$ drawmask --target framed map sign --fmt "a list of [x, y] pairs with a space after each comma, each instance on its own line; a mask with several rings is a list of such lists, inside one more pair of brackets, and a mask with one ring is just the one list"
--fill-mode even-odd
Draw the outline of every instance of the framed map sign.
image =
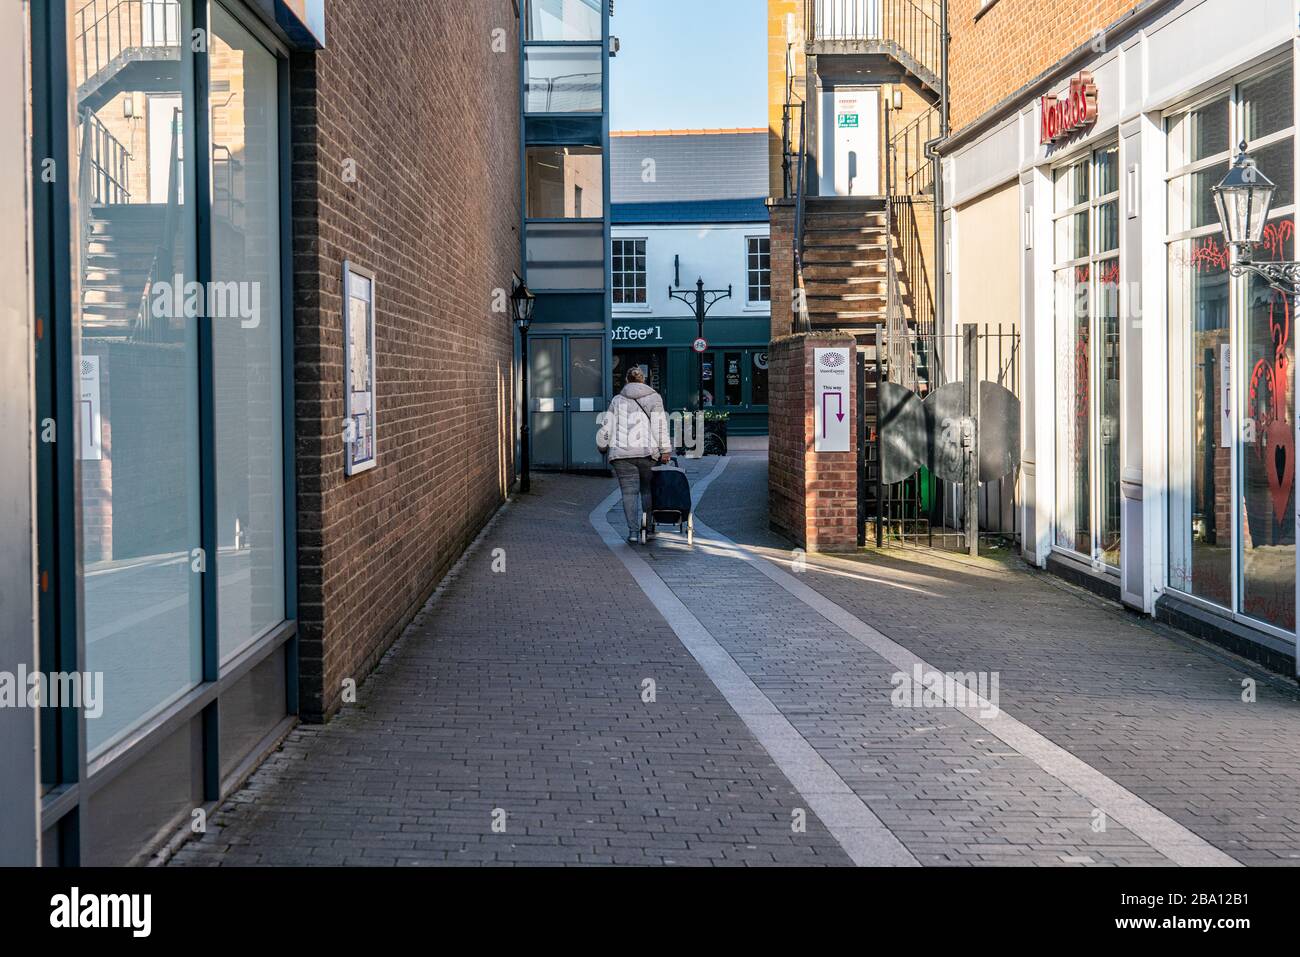
[[350, 477], [373, 469], [377, 463], [377, 441], [375, 379], [375, 278], [373, 273], [346, 261], [343, 274], [344, 296], [345, 417], [344, 425], [345, 474]]

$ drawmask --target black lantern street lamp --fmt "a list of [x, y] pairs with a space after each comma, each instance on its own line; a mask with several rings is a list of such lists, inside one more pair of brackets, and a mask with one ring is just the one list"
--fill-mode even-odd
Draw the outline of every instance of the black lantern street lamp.
[[1254, 247], [1262, 243], [1275, 186], [1259, 169], [1247, 150], [1247, 144], [1243, 141], [1238, 155], [1224, 179], [1212, 191], [1227, 244], [1231, 251], [1231, 275], [1238, 276], [1253, 274], [1261, 276], [1273, 287], [1290, 296], [1295, 295], [1300, 278], [1300, 262], [1254, 262]]
[[520, 493], [530, 492], [530, 425], [531, 413], [528, 376], [529, 362], [527, 338], [536, 300], [535, 296], [522, 281], [517, 281], [511, 296], [512, 315], [520, 333], [521, 377], [521, 403], [523, 411], [520, 430]]
[[[700, 277], [694, 290], [669, 289], [670, 300], [679, 300], [690, 306], [694, 311], [697, 322], [697, 336], [699, 342], [704, 342], [704, 326], [707, 313], [717, 302], [732, 298], [732, 286], [724, 290], [706, 290], [704, 282]], [[696, 349], [698, 398], [697, 411], [704, 411], [704, 354]]]

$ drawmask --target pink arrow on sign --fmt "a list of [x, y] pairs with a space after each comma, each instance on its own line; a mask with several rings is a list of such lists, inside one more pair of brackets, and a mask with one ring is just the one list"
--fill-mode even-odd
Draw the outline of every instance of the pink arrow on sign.
[[837, 398], [839, 410], [836, 415], [837, 420], [842, 422], [845, 416], [843, 409], [843, 393], [833, 392], [823, 392], [823, 438], [827, 437], [828, 419], [827, 404], [827, 400], [832, 397]]

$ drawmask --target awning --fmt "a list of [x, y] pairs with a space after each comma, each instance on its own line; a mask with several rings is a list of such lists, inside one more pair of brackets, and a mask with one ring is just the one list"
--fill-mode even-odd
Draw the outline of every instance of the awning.
[[251, 4], [267, 22], [273, 24], [284, 39], [297, 49], [304, 50], [324, 49], [326, 39], [325, 16], [325, 0], [250, 0]]

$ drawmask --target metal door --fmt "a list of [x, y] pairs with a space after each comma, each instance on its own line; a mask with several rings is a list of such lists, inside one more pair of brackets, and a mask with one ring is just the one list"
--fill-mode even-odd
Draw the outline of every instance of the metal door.
[[603, 459], [596, 447], [597, 417], [606, 409], [604, 357], [605, 343], [603, 337], [553, 335], [529, 339], [530, 364], [531, 462], [538, 469], [558, 470], [603, 468]]
[[567, 467], [573, 469], [599, 469], [604, 467], [604, 460], [596, 445], [599, 415], [605, 411], [605, 378], [604, 363], [605, 341], [602, 337], [570, 337], [568, 341], [567, 369], [568, 373], [566, 405], [569, 453]]
[[821, 141], [818, 156], [820, 185], [819, 192], [821, 196], [875, 196], [880, 194], [879, 88], [823, 91], [819, 137]]

